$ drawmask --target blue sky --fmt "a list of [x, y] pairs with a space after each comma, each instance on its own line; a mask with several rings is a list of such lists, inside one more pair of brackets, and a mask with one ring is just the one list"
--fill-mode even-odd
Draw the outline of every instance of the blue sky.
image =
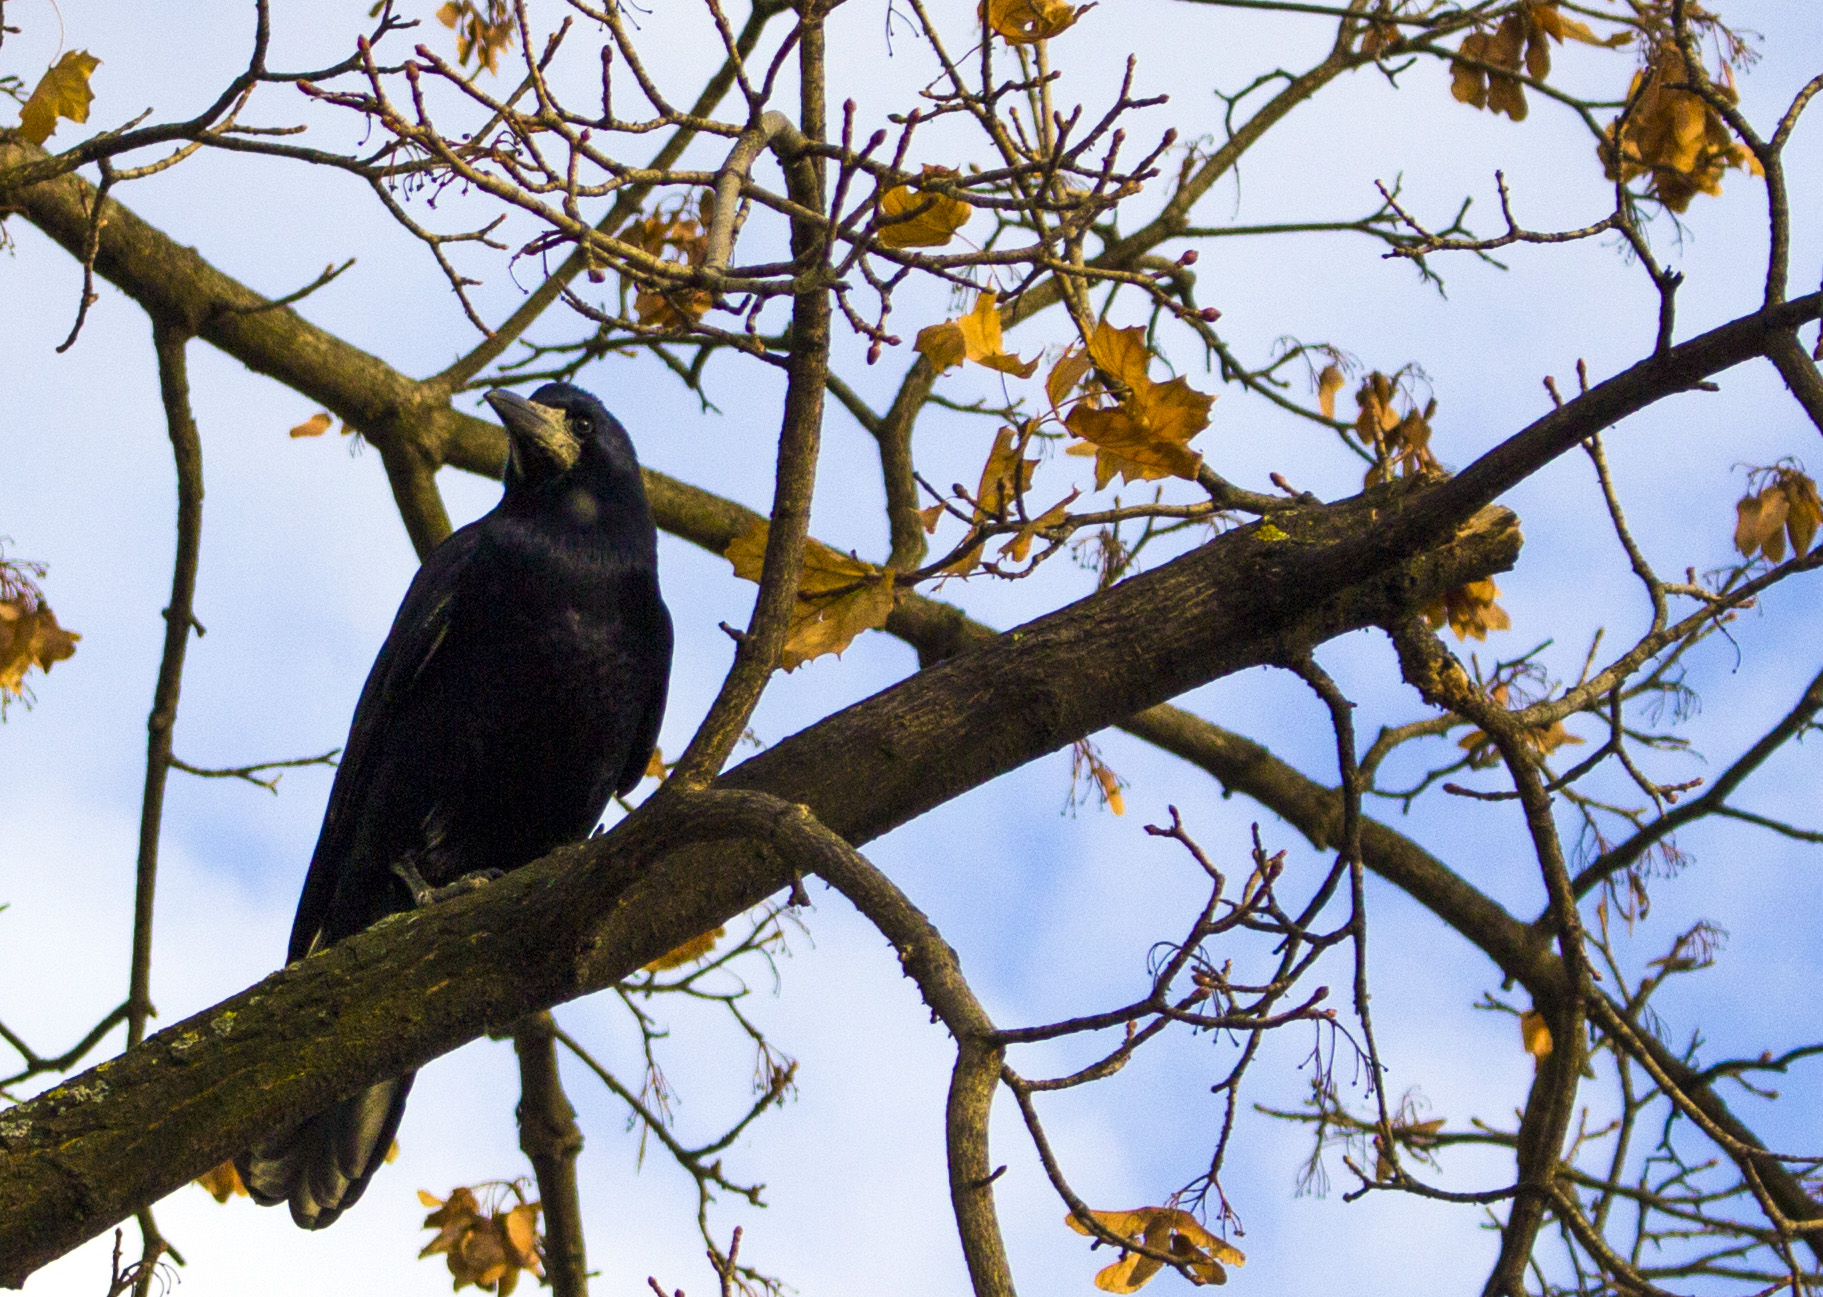
[[[0, 1020], [50, 1052], [123, 999], [144, 730], [168, 591], [174, 490], [145, 318], [105, 284], [77, 347], [57, 356], [80, 283], [71, 259], [14, 218], [0, 323], [0, 530], [14, 555], [49, 562], [48, 599], [83, 642], [0, 731]], [[341, 743], [357, 691], [415, 564], [374, 456], [340, 438], [287, 439], [312, 404], [197, 343], [190, 364], [208, 488], [197, 613], [175, 750], [211, 766], [307, 755]], [[727, 1156], [732, 1172], [768, 1182], [768, 1210], [718, 1206], [718, 1233], [745, 1226], [744, 1255], [806, 1293], [965, 1291], [944, 1182], [939, 1131], [951, 1051], [878, 937], [837, 896], [815, 889], [775, 998], [759, 977], [753, 1011], [800, 1067], [798, 1101], [762, 1120]], [[1251, 823], [1290, 852], [1286, 886], [1309, 885], [1328, 862], [1270, 816], [1170, 758], [1113, 733], [1098, 741], [1130, 786], [1124, 818], [1091, 807], [1067, 816], [1068, 756], [1039, 760], [889, 835], [869, 853], [944, 929], [997, 1021], [1022, 1024], [1118, 1002], [1143, 986], [1147, 947], [1189, 921], [1200, 886], [1181, 853], [1142, 834], [1172, 803], [1219, 860], [1241, 861]], [[1383, 371], [1419, 360], [1438, 395], [1436, 453], [1458, 467], [1547, 409], [1542, 375], [1611, 374], [1649, 349], [1653, 305], [1643, 276], [1604, 241], [1510, 251], [1505, 273], [1465, 258], [1445, 262], [1447, 300], [1359, 237], [1319, 235], [1204, 244], [1198, 290], [1241, 355], [1257, 359], [1282, 335], [1334, 342]], [[1478, 230], [1496, 228], [1493, 170], [1505, 170], [1521, 219], [1536, 229], [1586, 224], [1607, 212], [1605, 187], [1585, 137], [1544, 104], [1523, 127], [1453, 103], [1441, 68], [1419, 65], [1396, 91], [1372, 72], [1335, 87], [1282, 125], [1204, 204], [1208, 223], [1359, 217], [1375, 206], [1374, 181], [1402, 178], [1411, 210], [1443, 223], [1470, 194]], [[118, 195], [141, 215], [263, 293], [281, 295], [352, 255], [356, 268], [304, 304], [303, 314], [412, 375], [434, 373], [473, 341], [433, 263], [347, 177], [208, 152]], [[180, 1190], [158, 1212], [187, 1258], [183, 1293], [304, 1292], [351, 1282], [401, 1294], [444, 1291], [441, 1264], [417, 1261], [418, 1191], [523, 1173], [511, 1121], [517, 1086], [509, 1045], [481, 1040], [425, 1070], [401, 1135], [402, 1157], [333, 1232], [305, 1236], [280, 1213]], [[330, 776], [298, 770], [278, 793], [173, 775], [162, 852], [153, 996], [168, 1024], [240, 988], [278, 961]], [[1699, 916], [1734, 933], [1721, 965], [1669, 992], [1659, 1007], [1675, 1040], [1700, 1025], [1715, 1051], [1788, 1047], [1813, 1038], [1821, 947], [1793, 893], [1810, 882], [1800, 848], [1763, 834], [1703, 829], [1684, 838], [1697, 863], [1655, 891], [1653, 915], [1628, 948], [1643, 962]], [[1494, 1243], [1472, 1212], [1388, 1196], [1293, 1198], [1303, 1132], [1247, 1114], [1227, 1180], [1251, 1262], [1231, 1282], [1276, 1293], [1445, 1291], [1479, 1286]], [[1641, 544], [1665, 572], [1725, 564], [1741, 465], [1823, 457], [1769, 366], [1727, 373], [1718, 392], [1667, 400], [1611, 434], [1608, 449]], [[1372, 887], [1374, 1004], [1394, 1094], [1418, 1086], [1437, 1116], [1500, 1119], [1522, 1101], [1531, 1071], [1511, 1019], [1469, 1008], [1498, 978], [1489, 964], [1394, 890]], [[1053, 44], [1065, 102], [1100, 107], [1132, 49], [1142, 91], [1172, 94], [1133, 130], [1220, 130], [1214, 90], [1320, 57], [1323, 22], [1144, 0], [1112, 0]], [[1188, 1037], [1045, 1109], [1059, 1153], [1084, 1197], [1111, 1208], [1155, 1202], [1195, 1172], [1213, 1140], [1220, 1046]], [[0, 69], [30, 79], [64, 47], [100, 54], [92, 126], [193, 111], [236, 69], [250, 24], [237, 7], [178, 14], [130, 4], [13, 4]], [[1597, 626], [1619, 644], [1646, 616], [1582, 458], [1569, 455], [1512, 494], [1528, 544], [1502, 589], [1515, 626], [1498, 653], [1555, 637], [1546, 661], [1571, 675]], [[599, 1292], [708, 1288], [687, 1180], [655, 1153], [641, 1168], [611, 1098], [577, 1069], [565, 1073], [589, 1140], [580, 1165]], [[765, 508], [780, 394], [770, 373], [711, 367], [709, 415], [656, 366], [612, 358], [581, 377], [624, 419], [648, 465]], [[1692, 659], [1704, 706], [1687, 731], [1711, 764], [1667, 762], [1665, 778], [1715, 770], [1788, 707], [1816, 668], [1820, 606], [1793, 583]], [[1721, 198], [1696, 201], [1683, 234], [1654, 229], [1660, 251], [1685, 271], [1680, 337], [1752, 308], [1764, 253], [1763, 198], [1736, 173]], [[731, 656], [717, 622], [743, 623], [753, 592], [721, 560], [669, 539], [660, 554], [680, 649], [663, 748], [680, 752]], [[1070, 1233], [1010, 1108], [995, 1117], [1001, 1217], [1026, 1290], [1083, 1293], [1106, 1258]], [[1360, 467], [1264, 404], [1226, 388], [1198, 445], [1227, 477], [1263, 489], [1272, 470], [1328, 497], [1353, 492]], [[1512, 807], [1437, 799], [1398, 824], [1522, 915], [1542, 901]], [[1216, 683], [1180, 702], [1328, 780], [1334, 755], [1322, 710], [1296, 680], [1260, 670]], [[882, 6], [853, 0], [834, 24], [831, 102], [854, 95], [865, 123], [908, 104], [930, 70], [902, 26], [888, 43]], [[874, 635], [774, 683], [753, 725], [770, 742], [916, 669], [907, 647]], [[749, 1055], [727, 1026], [676, 1013], [667, 1049], [685, 1134], [703, 1134], [746, 1102]], [[822, 539], [877, 555], [884, 537], [873, 442], [832, 405], [813, 527]], [[1766, 122], [1815, 69], [1823, 10], [1766, 0], [1726, 6], [1729, 19], [1770, 35], [1741, 89], [1749, 116]], [[1422, 715], [1380, 638], [1363, 632], [1318, 655], [1360, 705], [1360, 731]], [[277, 5], [275, 66], [317, 66], [339, 57], [366, 4]], [[992, 625], [1009, 626], [1087, 591], [1088, 577], [1062, 561], [1031, 582], [943, 590]], [[932, 410], [917, 447], [930, 481], [974, 481], [993, 427]], [[1815, 121], [1792, 144], [1798, 292], [1823, 263]], [[678, 4], [643, 19], [655, 71], [680, 86], [710, 56], [696, 11]], [[1815, 743], [1769, 762], [1739, 801], [1802, 819], [1815, 803]], [[1255, 1070], [1249, 1100], [1292, 1106], [1304, 1090], [1308, 1031], [1275, 1040]], [[637, 1041], [605, 1000], [565, 1007], [559, 1019], [617, 1066], [632, 1069]], [[106, 1276], [105, 1239], [35, 1275], [27, 1294], [92, 1293]], [[1618, 94], [1629, 54], [1560, 51], [1561, 82]], [[446, 470], [440, 481], [458, 523], [491, 507], [498, 485]], [[1498, 1155], [1461, 1153], [1443, 1163], [1451, 1187], [1486, 1188], [1511, 1173]], [[847, 373], [882, 407], [906, 361], [902, 351], [868, 371], [847, 347]], [[1744, 1112], [1775, 1143], [1808, 1135], [1796, 1103]], [[490, 319], [509, 311], [520, 288], [495, 265], [477, 296]], [[276, 93], [254, 120], [342, 126]], [[897, 324], [907, 337], [946, 303], [906, 292]], [[1009, 336], [1022, 354], [1064, 341], [1060, 317]], [[972, 369], [942, 389], [958, 399], [998, 394], [998, 380]], [[920, 162], [979, 155], [962, 138], [933, 132]], [[1060, 459], [1039, 473], [1060, 494], [1082, 463]], [[1059, 1048], [1020, 1063], [1036, 1074], [1079, 1055]], [[972, 5], [935, 8], [963, 29]]]

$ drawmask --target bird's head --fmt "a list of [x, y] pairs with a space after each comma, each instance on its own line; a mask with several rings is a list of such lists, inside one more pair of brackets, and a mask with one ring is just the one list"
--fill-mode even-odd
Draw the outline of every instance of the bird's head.
[[567, 383], [547, 383], [528, 399], [504, 390], [489, 391], [484, 398], [502, 420], [508, 434], [509, 453], [504, 475], [508, 493], [540, 487], [562, 478], [602, 479], [628, 476], [638, 481], [638, 464], [632, 444], [623, 427], [592, 394]]

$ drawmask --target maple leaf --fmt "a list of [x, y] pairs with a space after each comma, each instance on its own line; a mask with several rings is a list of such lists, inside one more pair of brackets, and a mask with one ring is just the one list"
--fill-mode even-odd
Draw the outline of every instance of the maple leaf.
[[920, 329], [913, 350], [927, 356], [940, 373], [968, 359], [991, 369], [1021, 378], [1030, 378], [1039, 364], [1038, 356], [1027, 362], [1005, 352], [996, 292], [987, 291], [978, 295], [974, 308], [959, 318]]
[[1072, 6], [1062, 0], [985, 0], [978, 8], [978, 17], [983, 18], [992, 30], [1011, 44], [1029, 44], [1048, 39], [1068, 29], [1093, 5]]
[[34, 589], [19, 588], [9, 581], [8, 586], [16, 591], [11, 596], [0, 599], [0, 705], [10, 696], [17, 697], [24, 695], [24, 676], [33, 666], [47, 673], [54, 663], [72, 657], [81, 635], [62, 629], [51, 610]]
[[[1004, 426], [999, 429], [979, 480], [972, 516], [972, 523], [1003, 520], [1007, 517], [1030, 484], [1038, 461], [1022, 456], [1027, 437], [1015, 428]], [[962, 577], [979, 565], [984, 543], [978, 543], [945, 567], [943, 573]]]
[[1067, 520], [1067, 507], [1081, 494], [1079, 489], [1073, 488], [1068, 495], [1050, 508], [1030, 519], [1013, 535], [1002, 549], [1000, 557], [1009, 558], [1016, 563], [1025, 562], [1037, 533], [1059, 526]]
[[1063, 406], [1069, 395], [1089, 372], [1092, 363], [1085, 348], [1073, 347], [1066, 350], [1054, 365], [1045, 382], [1047, 396], [1053, 409], [1058, 410]]
[[642, 970], [649, 973], [662, 972], [697, 961], [712, 952], [717, 942], [726, 932], [725, 926], [720, 926], [689, 940], [663, 956], [644, 965]]
[[90, 77], [101, 60], [85, 51], [68, 51], [44, 74], [20, 110], [19, 133], [31, 143], [41, 145], [54, 133], [59, 118], [80, 124], [87, 122], [93, 97], [89, 84]]
[[[787, 672], [820, 655], [841, 653], [861, 632], [883, 626], [898, 597], [892, 572], [807, 538], [797, 595], [780, 663]], [[737, 576], [757, 583], [760, 579], [770, 523], [760, 519], [728, 546], [723, 555], [732, 563]]]
[[[883, 247], [894, 249], [944, 246], [972, 216], [973, 208], [967, 202], [928, 191], [921, 185], [916, 191], [904, 184], [887, 190], [879, 200], [879, 213], [883, 223], [875, 233], [876, 240]], [[956, 175], [951, 169], [927, 166], [921, 172], [925, 180], [945, 179]]]
[[[1224, 1265], [1244, 1266], [1246, 1258], [1237, 1248], [1211, 1234], [1189, 1213], [1176, 1208], [1144, 1207], [1128, 1211], [1093, 1211], [1089, 1214], [1108, 1231], [1133, 1243], [1164, 1251], [1187, 1262], [1187, 1275], [1196, 1285], [1225, 1284], [1227, 1277]], [[1135, 1252], [1124, 1252], [1121, 1259], [1097, 1273], [1095, 1285], [1105, 1291], [1124, 1294], [1137, 1291], [1163, 1268], [1164, 1261]], [[1091, 1234], [1090, 1228], [1071, 1213], [1065, 1217], [1067, 1226], [1081, 1234]]]
[[194, 1183], [211, 1194], [219, 1204], [225, 1204], [232, 1196], [246, 1197], [248, 1193], [232, 1160], [222, 1163], [197, 1178]]
[[1099, 323], [1089, 342], [1088, 353], [1098, 369], [1127, 388], [1127, 395], [1115, 406], [1102, 408], [1086, 398], [1078, 402], [1063, 421], [1070, 432], [1094, 446], [1094, 451], [1072, 446], [1068, 454], [1096, 454], [1096, 489], [1103, 489], [1117, 473], [1127, 482], [1176, 476], [1194, 480], [1203, 458], [1186, 443], [1207, 426], [1214, 397], [1195, 391], [1183, 377], [1155, 384], [1147, 374], [1149, 361], [1144, 328], [1116, 329]]
[[424, 1227], [440, 1231], [419, 1253], [419, 1260], [443, 1253], [457, 1291], [470, 1284], [506, 1297], [513, 1292], [522, 1270], [543, 1277], [541, 1248], [536, 1226], [540, 1203], [521, 1201], [509, 1210], [484, 1214], [474, 1189], [463, 1187], [455, 1189], [445, 1201], [421, 1190], [417, 1194], [423, 1206], [435, 1208], [424, 1221]]

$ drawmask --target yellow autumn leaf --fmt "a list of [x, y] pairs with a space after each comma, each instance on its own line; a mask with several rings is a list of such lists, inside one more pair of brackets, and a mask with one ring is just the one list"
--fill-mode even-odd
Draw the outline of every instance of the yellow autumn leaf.
[[[1195, 391], [1183, 377], [1155, 384], [1147, 375], [1149, 361], [1144, 328], [1116, 329], [1100, 323], [1089, 341], [1089, 353], [1097, 368], [1128, 389], [1120, 404], [1104, 408], [1083, 400], [1074, 407], [1064, 421], [1069, 431], [1095, 447], [1097, 489], [1103, 489], [1117, 473], [1127, 482], [1176, 476], [1194, 480], [1203, 460], [1201, 454], [1189, 449], [1187, 442], [1207, 426], [1214, 397]], [[1086, 454], [1073, 446], [1068, 453]]]
[[1501, 592], [1492, 578], [1485, 578], [1450, 590], [1423, 610], [1423, 615], [1432, 629], [1441, 629], [1447, 622], [1459, 641], [1471, 638], [1484, 643], [1489, 632], [1511, 629], [1510, 615], [1495, 602]]
[[[883, 626], [897, 599], [893, 573], [807, 538], [798, 591], [780, 664], [789, 672], [817, 656], [841, 652], [863, 631]], [[769, 530], [768, 522], [760, 519], [723, 551], [739, 578], [759, 582]]]
[[1072, 786], [1070, 805], [1074, 806], [1077, 801], [1076, 787], [1085, 780], [1097, 790], [1103, 804], [1116, 815], [1124, 815], [1123, 781], [1107, 764], [1093, 743], [1087, 739], [1078, 739], [1072, 746]]
[[[1653, 52], [1649, 65], [1635, 74], [1629, 90], [1629, 109], [1606, 128], [1597, 149], [1609, 179], [1628, 181], [1645, 174], [1651, 194], [1673, 212], [1684, 212], [1697, 193], [1720, 195], [1723, 173], [1734, 167], [1757, 176], [1763, 173], [1757, 157], [1733, 135], [1724, 118], [1693, 90], [1678, 88], [1689, 80], [1682, 53], [1668, 43]], [[1715, 89], [1729, 101], [1739, 98], [1725, 69]]]
[[[1020, 430], [1004, 425], [999, 429], [980, 478], [975, 497], [972, 522], [997, 521], [1006, 517], [1029, 486], [1038, 462], [1035, 458], [1024, 458]], [[979, 562], [985, 544], [976, 544], [942, 570], [949, 575], [962, 576], [973, 570]]]
[[643, 971], [654, 973], [670, 970], [698, 960], [712, 952], [716, 944], [725, 933], [725, 926], [719, 926], [684, 943], [665, 955], [644, 965]]
[[1818, 490], [1813, 480], [1798, 471], [1787, 471], [1781, 476], [1780, 487], [1787, 500], [1786, 528], [1790, 538], [1794, 555], [1801, 557], [1809, 553], [1819, 527], [1823, 520], [1823, 501], [1819, 500]]
[[486, 12], [473, 0], [447, 0], [435, 13], [439, 21], [456, 32], [458, 41], [458, 63], [466, 66], [473, 58], [478, 68], [494, 74], [501, 53], [512, 43], [516, 26], [512, 8], [508, 0], [486, 0]]
[[1393, 477], [1411, 477], [1442, 470], [1429, 446], [1432, 435], [1431, 422], [1437, 407], [1433, 399], [1421, 413], [1414, 405], [1402, 413], [1394, 406], [1398, 391], [1391, 377], [1374, 370], [1364, 380], [1354, 396], [1359, 411], [1353, 429], [1360, 442], [1375, 452], [1374, 463], [1364, 476], [1364, 486], [1374, 486]]
[[21, 109], [19, 127], [20, 134], [31, 143], [41, 145], [54, 133], [59, 117], [80, 124], [88, 120], [93, 93], [89, 86], [90, 77], [101, 60], [85, 51], [68, 51], [45, 73]]
[[[973, 208], [967, 202], [928, 191], [921, 185], [917, 190], [901, 184], [888, 190], [880, 198], [879, 211], [882, 222], [874, 237], [881, 246], [893, 249], [944, 246], [972, 216]], [[927, 167], [922, 172], [926, 180], [951, 178], [955, 173], [945, 168]]]
[[475, 1192], [469, 1188], [457, 1188], [445, 1202], [421, 1190], [417, 1193], [422, 1205], [437, 1208], [425, 1219], [424, 1228], [438, 1228], [438, 1234], [419, 1254], [420, 1260], [443, 1252], [457, 1291], [470, 1284], [491, 1290], [499, 1297], [508, 1297], [515, 1288], [521, 1270], [542, 1278], [541, 1242], [535, 1226], [541, 1204], [520, 1202], [510, 1210], [483, 1214]]
[[642, 777], [653, 778], [662, 781], [668, 776], [668, 768], [663, 759], [662, 751], [655, 747], [649, 758]]
[[1774, 564], [1784, 561], [1788, 539], [1794, 556], [1802, 557], [1810, 551], [1823, 517], [1823, 502], [1819, 501], [1816, 484], [1797, 468], [1781, 467], [1772, 471], [1772, 479], [1756, 494], [1750, 493], [1738, 502], [1734, 546], [1748, 560], [1758, 553]]
[[1782, 491], [1769, 490], [1746, 496], [1737, 503], [1737, 518], [1734, 540], [1735, 548], [1749, 559], [1783, 528], [1789, 508], [1789, 502]]
[[1066, 350], [1054, 365], [1045, 382], [1046, 393], [1053, 410], [1060, 409], [1073, 391], [1087, 374], [1091, 366], [1091, 361], [1086, 348], [1074, 347]]
[[[1187, 1263], [1188, 1278], [1199, 1285], [1226, 1283], [1225, 1265], [1244, 1266], [1246, 1258], [1237, 1248], [1211, 1234], [1189, 1213], [1176, 1208], [1147, 1207], [1128, 1211], [1091, 1211], [1093, 1219], [1108, 1231], [1133, 1243], [1169, 1253]], [[1164, 1261], [1129, 1251], [1119, 1260], [1096, 1274], [1096, 1286], [1105, 1291], [1122, 1294], [1136, 1292], [1163, 1267]], [[1089, 1235], [1092, 1231], [1072, 1213], [1066, 1216], [1066, 1225], [1080, 1234]]]
[[1486, 69], [1463, 60], [1485, 60], [1487, 56], [1488, 37], [1485, 32], [1475, 31], [1465, 36], [1459, 47], [1460, 60], [1452, 61], [1452, 77], [1451, 94], [1456, 100], [1484, 110], [1487, 105], [1487, 74]]
[[8, 695], [23, 696], [25, 672], [34, 667], [47, 673], [54, 663], [72, 657], [81, 635], [62, 629], [50, 608], [30, 590], [22, 590], [10, 598], [0, 599], [0, 701]]
[[1104, 323], [1099, 324], [1089, 339], [1088, 350], [1091, 359], [1098, 368], [1131, 388], [1139, 388], [1149, 384], [1150, 353], [1145, 340], [1146, 331], [1142, 328], [1115, 329]]
[[320, 411], [289, 430], [289, 436], [294, 439], [320, 436], [328, 430], [333, 421], [332, 416], [327, 412]]
[[1092, 5], [1073, 6], [1061, 0], [985, 0], [977, 12], [997, 34], [1012, 44], [1028, 44], [1051, 38], [1072, 26]]
[[1527, 18], [1534, 27], [1561, 44], [1566, 38], [1596, 46], [1606, 46], [1627, 43], [1631, 38], [1631, 32], [1621, 32], [1617, 40], [1604, 40], [1587, 25], [1579, 20], [1563, 15], [1554, 0], [1550, 3], [1534, 3], [1526, 6]]
[[1023, 378], [1030, 377], [1036, 370], [1040, 358], [1026, 362], [1003, 351], [1003, 336], [995, 291], [979, 293], [973, 310], [959, 318], [919, 330], [913, 349], [926, 355], [940, 373], [968, 359], [991, 369]]
[[224, 1204], [233, 1196], [248, 1196], [247, 1191], [232, 1160], [222, 1163], [197, 1178], [194, 1183], [211, 1194], [219, 1204]]
[[1345, 383], [1345, 377], [1342, 370], [1333, 363], [1326, 366], [1319, 375], [1317, 381], [1317, 392], [1319, 407], [1324, 417], [1330, 419], [1335, 419], [1336, 398]]
[[1533, 1056], [1536, 1069], [1553, 1050], [1553, 1042], [1550, 1030], [1542, 1014], [1535, 1009], [1524, 1012], [1519, 1019], [1524, 1050]]
[[1069, 494], [1057, 503], [1037, 516], [1029, 519], [1001, 550], [1001, 557], [1010, 559], [1016, 563], [1024, 563], [1036, 536], [1039, 532], [1061, 525], [1067, 517], [1067, 508], [1080, 494], [1080, 490], [1073, 488]]

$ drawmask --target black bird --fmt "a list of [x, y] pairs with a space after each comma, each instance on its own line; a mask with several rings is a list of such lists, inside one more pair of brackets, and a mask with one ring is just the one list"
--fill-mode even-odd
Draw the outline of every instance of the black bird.
[[[529, 862], [592, 831], [612, 794], [630, 791], [647, 767], [662, 717], [672, 652], [672, 627], [657, 584], [655, 531], [632, 444], [619, 422], [589, 392], [552, 382], [527, 399], [499, 390], [486, 396], [510, 434], [504, 496], [493, 510], [437, 546], [418, 570], [362, 691], [297, 911], [287, 958], [293, 963], [382, 919]], [[359, 1198], [392, 1143], [414, 1075], [410, 1073], [374, 1085], [273, 1136], [235, 1160], [252, 1198], [268, 1206], [288, 1199], [294, 1222], [307, 1229], [325, 1228]]]

